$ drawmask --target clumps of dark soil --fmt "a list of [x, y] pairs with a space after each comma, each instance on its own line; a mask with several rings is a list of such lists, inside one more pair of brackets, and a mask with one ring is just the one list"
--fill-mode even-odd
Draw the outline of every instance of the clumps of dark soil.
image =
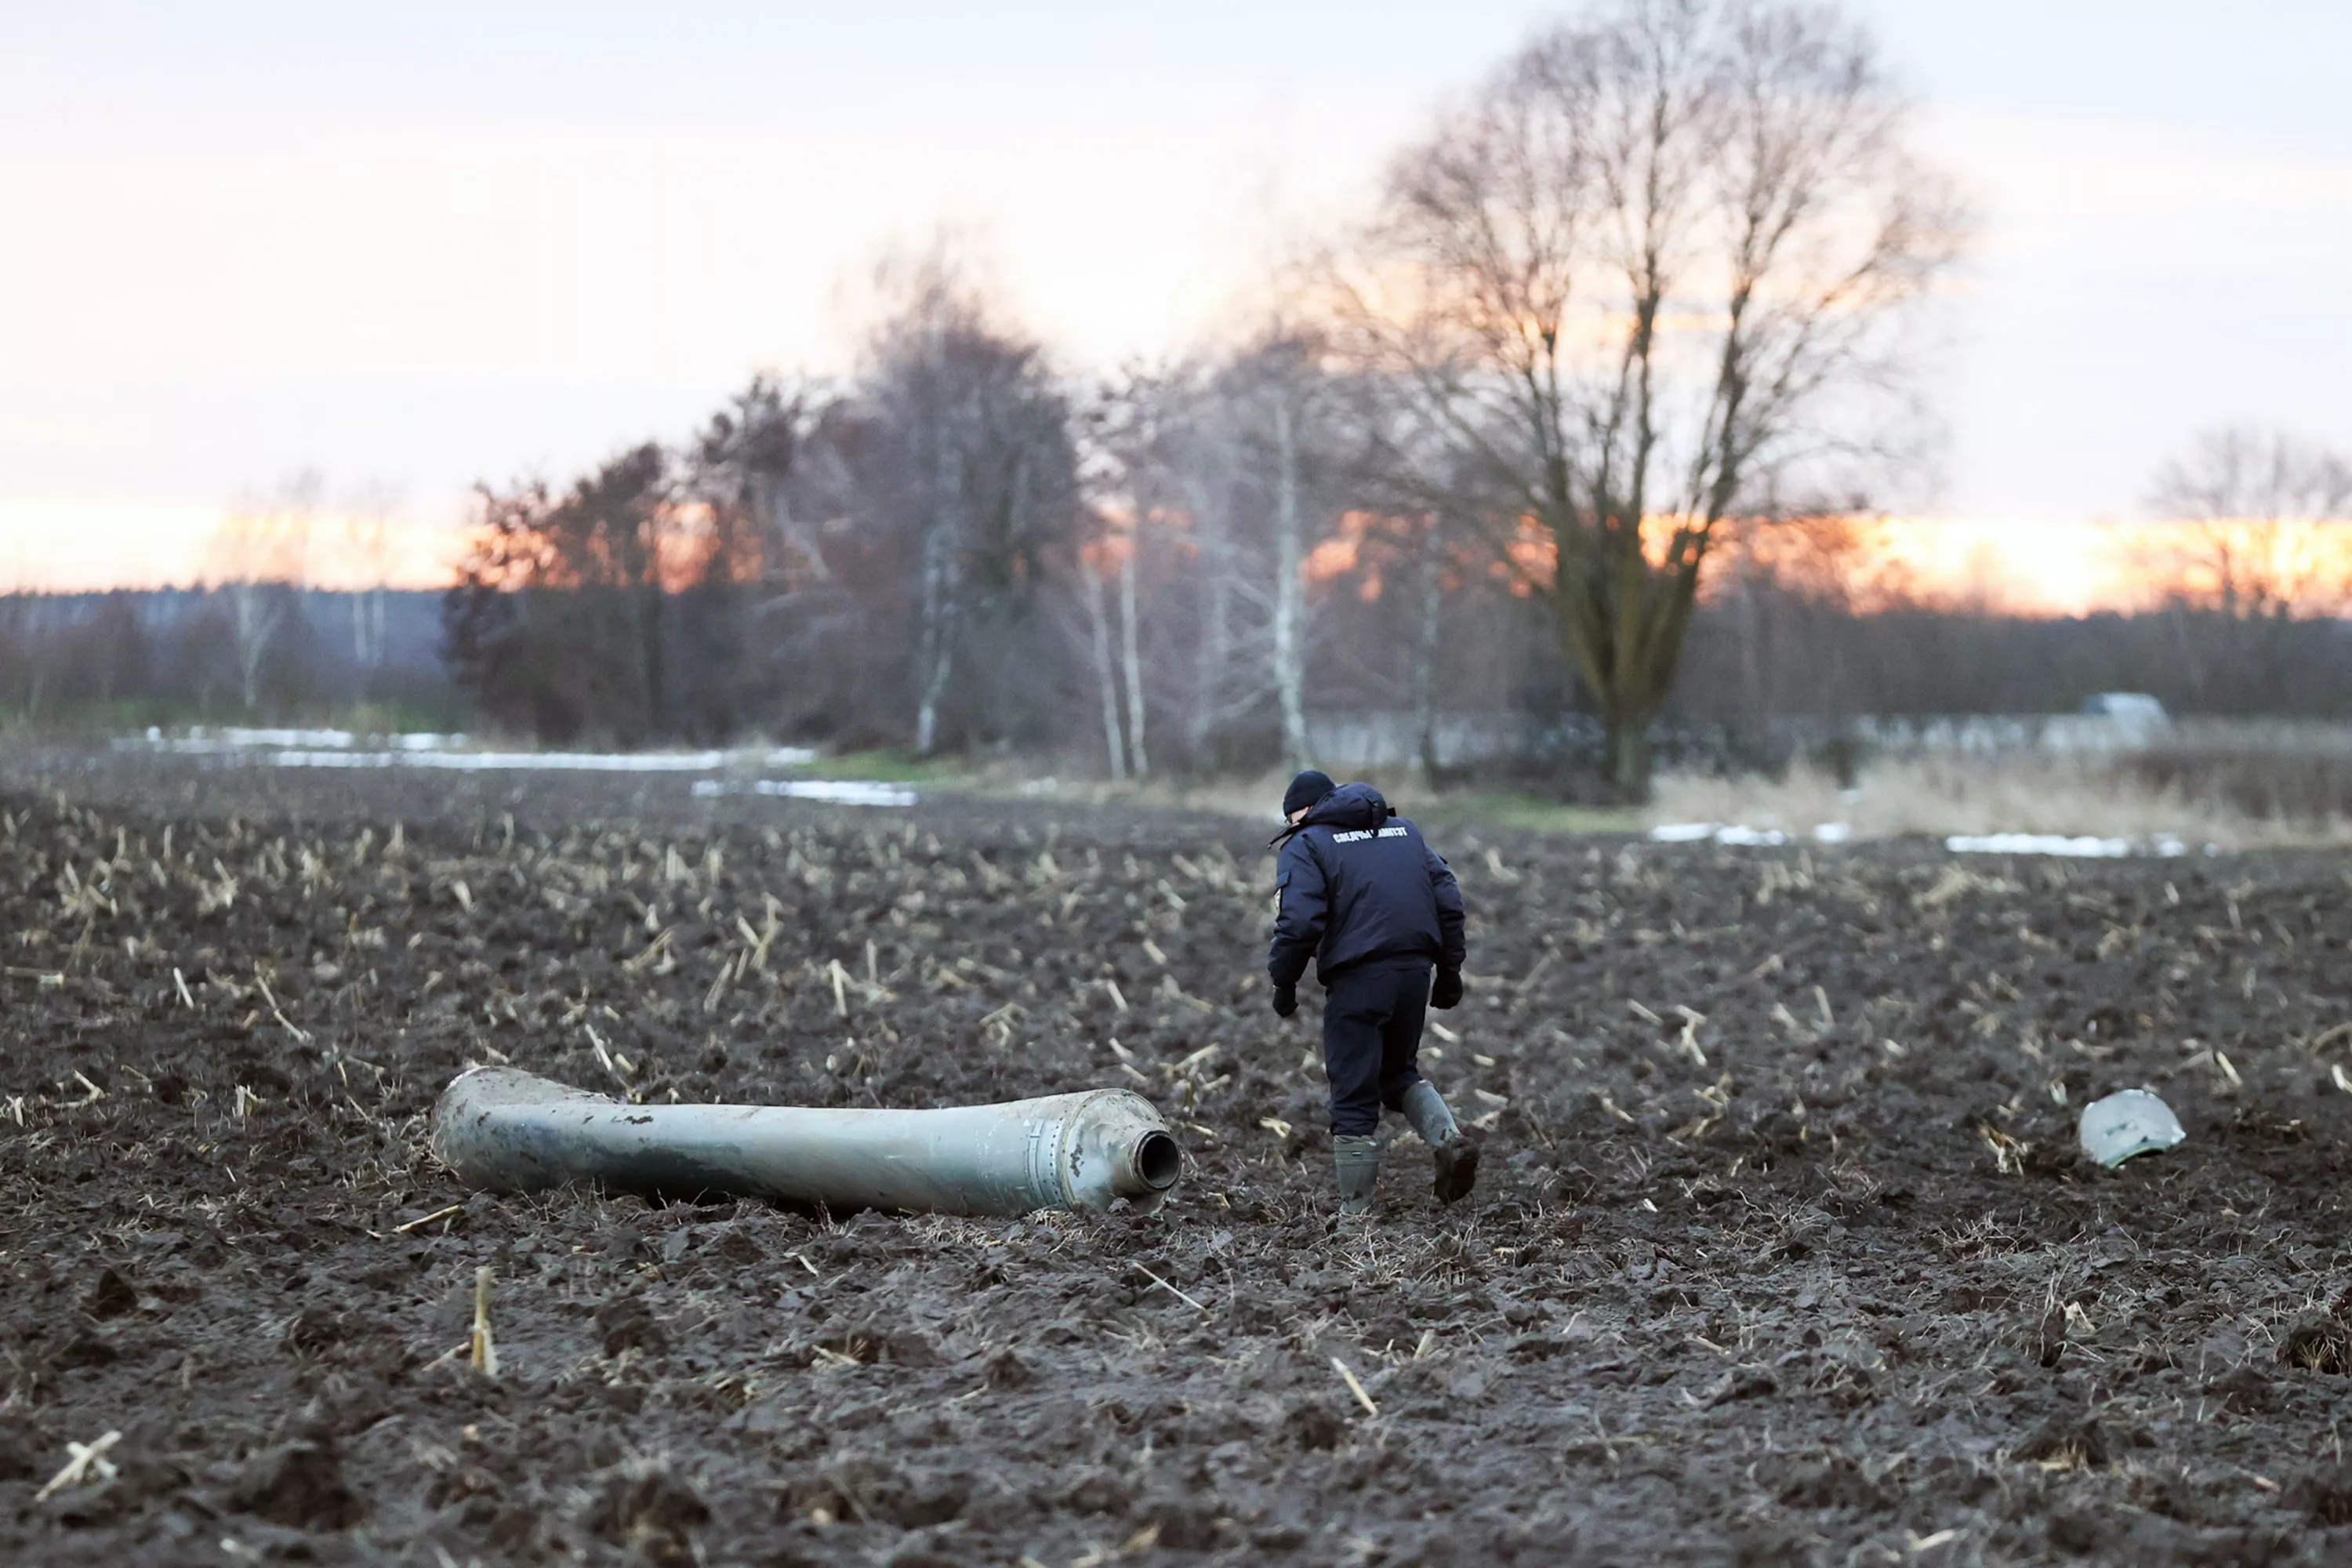
[[907, 1464], [891, 1458], [869, 1456], [822, 1463], [787, 1484], [782, 1496], [787, 1511], [821, 1523], [849, 1520], [886, 1523], [908, 1531], [944, 1524], [961, 1516], [971, 1499], [975, 1483], [973, 1474], [961, 1468]]
[[137, 1310], [138, 1299], [135, 1290], [114, 1268], [109, 1267], [102, 1270], [83, 1303], [83, 1310], [93, 1318], [101, 1320], [118, 1317]]
[[710, 1520], [710, 1511], [695, 1489], [660, 1463], [632, 1461], [618, 1468], [604, 1483], [595, 1506], [593, 1527], [600, 1539], [635, 1552], [649, 1563], [662, 1566], [696, 1563], [695, 1533]]
[[233, 1508], [291, 1529], [315, 1531], [341, 1531], [357, 1524], [366, 1512], [363, 1502], [345, 1483], [341, 1458], [331, 1445], [299, 1440], [257, 1456], [228, 1500]]
[[[1472, 907], [1470, 999], [1429, 1040], [1423, 1068], [1486, 1140], [1477, 1193], [1440, 1208], [1418, 1143], [1397, 1136], [1374, 1224], [1335, 1226], [1311, 1017], [1284, 1026], [1265, 1007], [1262, 956], [1270, 866], [1255, 826], [1165, 813], [963, 801], [866, 815], [744, 795], [697, 802], [681, 781], [299, 776], [120, 756], [0, 754], [0, 773], [45, 783], [0, 796], [0, 1560], [855, 1563], [1295, 1562], [2329, 1563], [2352, 1554], [2352, 1493], [2337, 1443], [2352, 1278], [2341, 976], [2352, 933], [2343, 857], [1958, 862], [1929, 846], [1769, 851], [1440, 832]], [[1160, 1105], [1186, 1146], [1186, 1182], [1162, 1212], [981, 1221], [460, 1191], [424, 1154], [425, 1114], [451, 1075], [495, 1060], [631, 1099], [923, 1107], [1127, 1084]], [[2181, 1114], [2189, 1142], [2107, 1173], [2074, 1157], [2074, 1119], [2089, 1098], [2146, 1084]], [[477, 1270], [495, 1276], [496, 1379], [467, 1356]], [[110, 1431], [113, 1468], [36, 1494]]]
[[982, 1372], [989, 1387], [999, 1391], [1011, 1391], [1033, 1387], [1038, 1380], [1034, 1369], [1015, 1352], [1008, 1347], [996, 1352], [982, 1363]]
[[38, 1473], [38, 1467], [51, 1450], [50, 1443], [45, 1435], [20, 1417], [0, 1410], [0, 1482], [33, 1480]]
[[631, 1294], [614, 1298], [595, 1308], [593, 1319], [605, 1356], [617, 1356], [628, 1350], [649, 1355], [661, 1355], [668, 1351], [668, 1337], [642, 1295]]
[[2014, 1458], [2056, 1469], [2094, 1468], [2107, 1465], [2112, 1456], [2112, 1443], [2105, 1426], [2094, 1415], [2061, 1412], [2047, 1417], [2016, 1447]]
[[1888, 1493], [1860, 1460], [1842, 1452], [1781, 1456], [1772, 1467], [1768, 1483], [1781, 1504], [1801, 1510], [1875, 1509], [1884, 1505]]
[[2248, 1363], [2206, 1383], [2203, 1388], [2204, 1394], [2235, 1415], [2258, 1415], [2269, 1414], [2279, 1408], [2281, 1402], [2274, 1381], [2264, 1370]]
[[2287, 1501], [2303, 1510], [2312, 1523], [2330, 1527], [2352, 1526], [2352, 1465], [2340, 1460], [2306, 1468], [2298, 1476], [2289, 1490]]
[[2347, 1313], [2352, 1298], [2339, 1298], [2331, 1310], [2324, 1313], [2305, 1313], [2293, 1321], [2280, 1342], [2277, 1358], [2282, 1364], [2307, 1371], [2339, 1376], [2352, 1374], [2352, 1313]]

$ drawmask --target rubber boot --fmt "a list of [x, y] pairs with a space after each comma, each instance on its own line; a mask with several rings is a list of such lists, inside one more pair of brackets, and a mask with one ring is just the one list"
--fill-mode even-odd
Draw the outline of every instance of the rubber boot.
[[1335, 1167], [1341, 1215], [1360, 1215], [1370, 1211], [1382, 1158], [1373, 1136], [1334, 1135], [1333, 1142]]
[[1479, 1157], [1478, 1146], [1461, 1130], [1439, 1092], [1425, 1080], [1413, 1084], [1403, 1096], [1402, 1110], [1415, 1131], [1433, 1150], [1434, 1169], [1433, 1191], [1441, 1203], [1451, 1204], [1468, 1194], [1475, 1186]]

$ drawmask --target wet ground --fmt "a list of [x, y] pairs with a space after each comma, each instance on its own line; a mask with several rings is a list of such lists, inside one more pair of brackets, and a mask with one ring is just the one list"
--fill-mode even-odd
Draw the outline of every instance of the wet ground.
[[[294, 774], [178, 760], [16, 752], [0, 761], [0, 1560], [33, 1563], [2331, 1563], [2352, 1555], [2352, 1472], [2341, 1447], [2352, 1339], [2345, 1224], [2352, 1020], [2342, 997], [2352, 864], [2335, 857], [2074, 862], [1950, 858], [1919, 846], [1759, 851], [1455, 833], [1449, 851], [1473, 909], [1471, 992], [1424, 1065], [1489, 1142], [1475, 1198], [1441, 1210], [1409, 1133], [1394, 1145], [1376, 1224], [1334, 1227], [1311, 1017], [1278, 1024], [1259, 973], [1271, 879], [1260, 833], [1229, 820], [965, 802], [888, 813], [689, 795], [688, 781]], [[423, 1154], [425, 1113], [453, 1073], [489, 1060], [638, 1098], [931, 1106], [1118, 1084], [1141, 1089], [1179, 1125], [1191, 1163], [1179, 1199], [1157, 1215], [818, 1219], [752, 1205], [467, 1196]], [[2088, 1097], [2145, 1083], [2180, 1111], [2189, 1142], [2107, 1173], [2073, 1155], [2074, 1115]], [[463, 1352], [484, 1265], [501, 1367], [487, 1378]]]

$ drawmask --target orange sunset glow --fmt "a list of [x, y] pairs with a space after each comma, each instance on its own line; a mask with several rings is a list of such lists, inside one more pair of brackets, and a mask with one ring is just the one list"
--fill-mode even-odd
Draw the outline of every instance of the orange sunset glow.
[[[2176, 589], [2210, 598], [2219, 590], [2210, 565], [2193, 558], [2185, 532], [2206, 534], [2215, 524], [1928, 518], [1860, 519], [1848, 525], [1832, 566], [1863, 608], [1904, 602], [2038, 617], [2144, 611]], [[231, 509], [70, 502], [0, 504], [0, 586], [41, 594], [204, 585], [219, 578], [210, 546], [238, 515]], [[304, 585], [332, 590], [376, 585], [430, 592], [448, 586], [468, 536], [464, 526], [395, 516], [386, 524], [381, 552], [354, 546], [359, 522], [329, 510], [313, 521], [299, 567]], [[2269, 552], [2272, 575], [2298, 584], [2299, 610], [2336, 609], [2352, 584], [2352, 524], [2320, 521], [2267, 532], [2262, 524], [2221, 525], [2243, 560]], [[1371, 518], [1351, 513], [1309, 551], [1304, 570], [1314, 583], [1353, 577], [1355, 590], [1368, 599], [1381, 593], [1381, 568], [1361, 548]], [[1548, 565], [1548, 546], [1531, 539], [1515, 552], [1528, 571]], [[1764, 559], [1785, 566], [1784, 552], [1760, 547]]]
[[[201, 586], [218, 580], [215, 544], [240, 516], [237, 508], [79, 500], [16, 501], [0, 499], [0, 592], [70, 593]], [[323, 589], [348, 589], [381, 585], [403, 589], [437, 589], [448, 585], [466, 535], [459, 527], [395, 515], [384, 521], [380, 550], [366, 537], [371, 521], [330, 510], [312, 519], [300, 554], [299, 578], [305, 585]]]
[[[2289, 586], [2285, 596], [2299, 613], [2333, 611], [2352, 593], [2352, 521], [2201, 523], [1976, 520], [1932, 518], [1861, 518], [1839, 525], [1834, 543], [1825, 548], [1817, 538], [1767, 534], [1743, 543], [1764, 565], [1812, 581], [1829, 573], [1864, 611], [1905, 604], [2034, 617], [2144, 612], [2177, 593], [2207, 601], [2222, 592], [2211, 557], [2217, 549], [2233, 552], [2241, 570]], [[1381, 593], [1381, 569], [1362, 546], [1375, 519], [1352, 513], [1309, 553], [1305, 569], [1311, 581], [1327, 582], [1355, 574], [1359, 592], [1370, 599]], [[1510, 548], [1517, 572], [1539, 579], [1550, 570], [1549, 540], [1533, 531]], [[1662, 548], [1669, 527], [1662, 519], [1655, 530], [1645, 527], [1645, 544]]]

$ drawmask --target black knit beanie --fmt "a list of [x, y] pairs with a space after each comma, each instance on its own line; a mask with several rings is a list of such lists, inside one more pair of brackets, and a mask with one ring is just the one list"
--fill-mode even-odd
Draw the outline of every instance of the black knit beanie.
[[1297, 773], [1289, 784], [1283, 798], [1282, 814], [1286, 820], [1300, 809], [1317, 805], [1334, 791], [1336, 785], [1329, 776], [1320, 771], [1309, 769]]

